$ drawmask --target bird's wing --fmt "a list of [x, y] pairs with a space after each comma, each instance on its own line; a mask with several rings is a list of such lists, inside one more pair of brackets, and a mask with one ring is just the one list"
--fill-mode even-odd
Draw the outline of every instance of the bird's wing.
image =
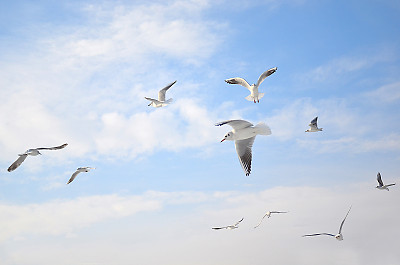
[[230, 84], [238, 84], [248, 89], [249, 90], [251, 90], [251, 87], [248, 82], [244, 79], [239, 77], [237, 77], [233, 78], [227, 79], [224, 81]]
[[146, 97], [144, 97], [145, 99], [150, 101], [153, 102], [160, 102], [158, 100]]
[[217, 126], [221, 126], [227, 124], [231, 126], [232, 128], [236, 130], [241, 129], [248, 127], [253, 126], [253, 124], [247, 121], [243, 120], [229, 120], [221, 122], [220, 122], [214, 125]]
[[165, 95], [167, 90], [178, 81], [176, 80], [165, 87], [158, 92], [158, 100], [162, 102], [165, 101]]
[[10, 172], [14, 170], [19, 167], [26, 158], [27, 156], [27, 154], [21, 154], [23, 155], [19, 155], [18, 159], [8, 168], [8, 172]]
[[238, 221], [238, 222], [233, 225], [236, 226], [241, 222], [242, 222], [244, 218], [242, 218], [242, 219]]
[[377, 176], [377, 180], [380, 186], [383, 186], [384, 185], [382, 179], [381, 180], [381, 175], [378, 171]]
[[395, 185], [395, 183], [390, 184], [386, 185], [386, 187], [389, 187]]
[[75, 171], [70, 178], [67, 183], [68, 184], [72, 182], [75, 178], [81, 171], [80, 171], [78, 167], [78, 170]]
[[271, 211], [271, 213], [288, 213], [285, 211]]
[[64, 144], [59, 146], [46, 148], [47, 147], [37, 148], [35, 149], [39, 150], [57, 150], [65, 148], [68, 144], [66, 143]]
[[339, 233], [340, 235], [341, 233], [341, 231], [344, 223], [352, 207], [351, 205], [347, 213], [340, 226]]
[[262, 222], [265, 217], [266, 215], [267, 217], [267, 212], [262, 218], [260, 221], [254, 228], [257, 228]]
[[317, 121], [318, 117], [316, 117], [310, 122], [309, 126], [316, 126], [317, 128]]
[[335, 237], [335, 235], [327, 233], [317, 233], [315, 234], [311, 234], [303, 235], [303, 237], [312, 236], [326, 235]]
[[212, 227], [212, 229], [217, 230], [221, 229], [225, 229], [228, 227], [226, 226], [224, 227]]
[[272, 68], [268, 70], [261, 74], [256, 84], [257, 88], [265, 79], [265, 78], [269, 76], [274, 73], [277, 69], [277, 67], [273, 67], [275, 68]]
[[252, 152], [252, 147], [256, 136], [252, 137], [247, 139], [240, 140], [236, 140], [235, 143], [236, 150], [239, 158], [240, 163], [247, 177], [250, 173], [251, 172]]

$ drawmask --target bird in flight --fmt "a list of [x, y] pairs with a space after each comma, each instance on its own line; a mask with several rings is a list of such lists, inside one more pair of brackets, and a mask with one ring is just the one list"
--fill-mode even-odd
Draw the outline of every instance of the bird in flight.
[[217, 122], [216, 126], [221, 126], [227, 124], [231, 126], [233, 130], [227, 133], [221, 141], [222, 142], [226, 140], [234, 140], [236, 149], [239, 159], [240, 163], [244, 171], [246, 176], [250, 176], [249, 175], [251, 171], [252, 153], [252, 148], [256, 135], [270, 135], [271, 131], [269, 127], [264, 123], [259, 123], [255, 126], [251, 123], [247, 121], [243, 120], [230, 120], [218, 123]]
[[66, 143], [64, 144], [59, 146], [53, 147], [43, 147], [31, 149], [29, 149], [22, 154], [18, 154], [19, 157], [18, 158], [8, 169], [9, 172], [13, 171], [16, 169], [24, 162], [28, 155], [33, 156], [42, 155], [40, 152], [40, 150], [57, 150], [65, 148], [68, 144]]
[[343, 236], [341, 232], [343, 227], [343, 225], [351, 209], [351, 206], [347, 213], [340, 226], [338, 234], [334, 235], [335, 234], [323, 233], [311, 234], [303, 235], [303, 237], [315, 236], [324, 235], [335, 237], [336, 239], [340, 241], [343, 240]]
[[266, 71], [260, 75], [256, 84], [250, 85], [245, 79], [238, 77], [227, 79], [225, 81], [226, 83], [233, 84], [238, 84], [246, 88], [252, 93], [248, 96], [244, 98], [249, 101], [254, 101], [254, 103], [259, 102], [259, 98], [260, 100], [264, 95], [264, 93], [259, 93], [258, 90], [259, 86], [266, 78], [267, 77], [274, 73], [277, 69], [277, 66]]
[[68, 181], [67, 184], [71, 183], [76, 177], [79, 173], [84, 172], [88, 172], [92, 169], [96, 169], [92, 167], [79, 167], [72, 175]]
[[242, 222], [244, 218], [243, 218], [237, 222], [233, 225], [230, 225], [222, 227], [213, 227], [212, 229], [216, 230], [223, 229], [228, 229], [230, 230], [238, 228], [238, 226], [240, 223], [241, 222]]
[[262, 218], [260, 221], [254, 228], [256, 228], [262, 223], [263, 219], [267, 216], [269, 219], [271, 216], [271, 214], [280, 213], [288, 213], [285, 211], [286, 212], [280, 211], [268, 211]]
[[166, 93], [169, 88], [174, 85], [177, 81], [174, 81], [162, 89], [158, 92], [158, 100], [146, 97], [144, 98], [146, 99], [150, 101], [151, 101], [148, 105], [148, 106], [152, 106], [156, 108], [163, 107], [171, 103], [173, 100], [172, 98], [165, 100]]
[[322, 128], [318, 128], [317, 123], [317, 121], [318, 117], [316, 117], [310, 122], [309, 126], [311, 127], [304, 132], [316, 132], [321, 131], [324, 129]]
[[379, 184], [379, 185], [375, 187], [380, 190], [385, 190], [389, 191], [388, 187], [391, 186], [395, 185], [395, 183], [384, 185], [384, 184], [381, 178], [381, 175], [378, 171], [377, 176], [377, 180]]

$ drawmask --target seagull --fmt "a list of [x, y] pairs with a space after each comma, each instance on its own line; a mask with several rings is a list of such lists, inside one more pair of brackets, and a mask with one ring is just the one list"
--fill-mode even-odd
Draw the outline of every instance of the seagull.
[[171, 103], [173, 100], [172, 98], [165, 100], [166, 91], [173, 85], [178, 81], [176, 80], [165, 87], [158, 92], [158, 100], [146, 97], [144, 98], [150, 101], [152, 102], [147, 106], [152, 106], [156, 108], [163, 107]]
[[309, 127], [310, 125], [310, 129], [308, 129], [304, 132], [316, 132], [321, 131], [324, 129], [322, 128], [318, 128], [317, 123], [317, 121], [318, 117], [316, 117], [310, 122]]
[[233, 130], [227, 133], [221, 141], [222, 142], [226, 140], [234, 140], [236, 149], [239, 159], [241, 165], [244, 171], [246, 176], [249, 176], [251, 170], [252, 152], [252, 148], [256, 135], [270, 135], [271, 131], [269, 127], [263, 122], [259, 123], [255, 126], [251, 123], [247, 121], [243, 120], [228, 120], [216, 124], [216, 126], [221, 126], [227, 124], [231, 126]]
[[266, 216], [269, 218], [270, 218], [271, 214], [280, 213], [286, 213], [288, 212], [276, 211], [268, 211], [262, 218], [260, 221], [254, 228], [257, 228], [261, 223]]
[[267, 77], [274, 73], [277, 69], [277, 66], [266, 71], [260, 75], [256, 84], [251, 85], [244, 79], [239, 77], [227, 79], [224, 81], [230, 84], [237, 84], [241, 85], [249, 90], [252, 93], [248, 96], [244, 98], [249, 101], [254, 101], [254, 103], [259, 102], [259, 98], [260, 100], [264, 95], [264, 93], [259, 93], [258, 90], [259, 86], [265, 79]]
[[377, 176], [377, 180], [379, 184], [380, 185], [375, 187], [380, 190], [385, 190], [389, 191], [388, 187], [391, 186], [395, 185], [395, 183], [391, 184], [384, 185], [382, 180], [381, 178], [381, 174], [378, 172]]
[[17, 160], [8, 168], [9, 173], [19, 167], [26, 158], [29, 155], [33, 156], [42, 155], [39, 150], [57, 150], [65, 148], [68, 144], [66, 143], [64, 144], [59, 146], [46, 148], [44, 147], [39, 148], [29, 149], [22, 154], [18, 154], [19, 156]]
[[84, 172], [88, 172], [92, 169], [96, 169], [92, 167], [79, 167], [72, 175], [68, 181], [67, 184], [71, 183], [79, 173]]
[[310, 236], [326, 235], [334, 237], [338, 240], [340, 241], [343, 240], [343, 235], [341, 233], [343, 225], [351, 209], [351, 206], [347, 213], [340, 226], [340, 228], [338, 234], [336, 235], [331, 234], [327, 233], [323, 233], [311, 234], [303, 235], [303, 237]]
[[238, 228], [239, 223], [243, 221], [244, 218], [242, 218], [242, 219], [238, 221], [238, 222], [233, 225], [226, 226], [222, 227], [213, 227], [212, 229], [216, 230], [223, 229], [228, 229], [230, 230]]

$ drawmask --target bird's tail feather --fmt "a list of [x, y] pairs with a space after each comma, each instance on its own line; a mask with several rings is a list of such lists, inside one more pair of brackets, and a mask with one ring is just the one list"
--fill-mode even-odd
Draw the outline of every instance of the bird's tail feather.
[[270, 135], [272, 134], [271, 130], [268, 125], [267, 125], [263, 122], [258, 123], [255, 127], [256, 129], [257, 127], [257, 133], [261, 135]]
[[258, 99], [262, 99], [260, 98], [264, 97], [264, 93], [259, 93], [258, 95]]
[[167, 104], [169, 104], [173, 102], [173, 98], [171, 98], [167, 100], [164, 102]]
[[249, 101], [253, 101], [253, 96], [251, 94], [248, 96], [244, 98]]

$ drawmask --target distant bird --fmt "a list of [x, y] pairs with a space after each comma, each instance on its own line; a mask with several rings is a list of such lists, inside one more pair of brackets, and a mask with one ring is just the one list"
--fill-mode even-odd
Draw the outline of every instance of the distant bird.
[[10, 172], [14, 170], [20, 166], [24, 161], [28, 155], [33, 156], [42, 155], [39, 150], [57, 150], [65, 148], [68, 144], [66, 143], [64, 144], [59, 146], [46, 148], [39, 148], [29, 149], [22, 154], [18, 154], [19, 157], [18, 158], [8, 169], [9, 173]]
[[347, 213], [340, 226], [339, 233], [335, 235], [327, 233], [323, 233], [313, 234], [303, 235], [303, 237], [312, 236], [326, 235], [334, 237], [338, 240], [340, 241], [343, 240], [343, 236], [341, 232], [342, 230], [343, 225], [351, 209], [351, 206]]
[[226, 140], [234, 140], [236, 149], [239, 159], [241, 165], [244, 171], [246, 176], [250, 176], [249, 175], [251, 171], [252, 153], [252, 148], [256, 135], [270, 135], [271, 131], [269, 127], [264, 123], [259, 123], [255, 126], [251, 123], [247, 121], [243, 120], [230, 120], [218, 123], [217, 122], [216, 126], [221, 126], [227, 124], [231, 126], [233, 130], [227, 133], [221, 141], [222, 142]]
[[79, 173], [84, 172], [88, 172], [92, 169], [96, 169], [92, 167], [79, 167], [72, 175], [68, 181], [67, 184], [71, 183]]
[[318, 128], [317, 123], [317, 121], [318, 117], [316, 117], [310, 122], [309, 127], [310, 125], [310, 129], [308, 129], [304, 132], [316, 132], [321, 131], [324, 129], [322, 128]]
[[239, 77], [227, 79], [224, 81], [230, 84], [238, 84], [248, 89], [248, 90], [252, 93], [248, 96], [244, 98], [249, 101], [254, 101], [254, 103], [259, 102], [259, 98], [260, 100], [264, 95], [264, 93], [259, 93], [258, 90], [259, 86], [265, 79], [267, 77], [274, 73], [277, 69], [277, 66], [266, 71], [260, 75], [256, 84], [251, 85], [244, 79]]
[[158, 92], [158, 100], [146, 97], [144, 98], [150, 101], [152, 102], [147, 106], [152, 106], [156, 108], [163, 107], [171, 103], [174, 100], [171, 98], [165, 101], [165, 96], [168, 89], [178, 81], [174, 81], [162, 89]]
[[271, 214], [280, 213], [286, 213], [288, 212], [276, 211], [268, 211], [262, 218], [260, 221], [254, 228], [256, 228], [262, 223], [263, 219], [267, 216], [269, 219], [271, 215]]
[[388, 187], [391, 186], [395, 185], [395, 183], [391, 184], [384, 185], [384, 184], [381, 178], [381, 174], [378, 172], [377, 176], [377, 180], [379, 184], [379, 185], [375, 187], [380, 190], [385, 190], [389, 191]]
[[226, 226], [222, 227], [213, 227], [212, 229], [216, 230], [223, 229], [228, 229], [230, 230], [238, 228], [239, 223], [243, 221], [244, 218], [242, 218], [242, 219], [238, 221], [238, 222], [233, 225]]

